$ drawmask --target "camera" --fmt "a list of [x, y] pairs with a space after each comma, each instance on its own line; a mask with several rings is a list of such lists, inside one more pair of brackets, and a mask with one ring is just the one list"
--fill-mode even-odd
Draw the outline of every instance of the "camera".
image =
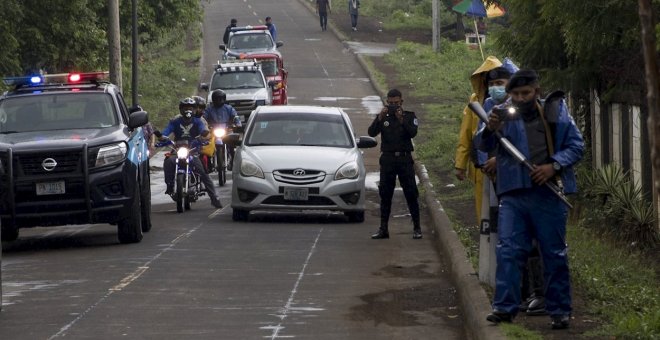
[[397, 105], [393, 105], [389, 104], [391, 105], [387, 105], [387, 110], [388, 108], [387, 115], [390, 116], [394, 116], [395, 114], [399, 108], [399, 106]]

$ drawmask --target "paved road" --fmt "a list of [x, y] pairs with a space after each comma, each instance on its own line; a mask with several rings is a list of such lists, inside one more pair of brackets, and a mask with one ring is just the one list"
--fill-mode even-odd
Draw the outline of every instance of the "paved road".
[[[121, 245], [116, 241], [116, 227], [103, 225], [82, 227], [40, 228], [22, 230], [19, 241], [4, 244], [3, 269], [4, 308], [0, 316], [0, 339], [117, 339], [249, 339], [266, 338], [339, 339], [464, 339], [460, 310], [444, 264], [435, 251], [435, 241], [429, 233], [421, 240], [411, 240], [412, 226], [401, 193], [397, 192], [390, 240], [375, 241], [368, 238], [378, 224], [378, 200], [375, 185], [378, 152], [374, 149], [365, 152], [369, 171], [368, 212], [364, 224], [349, 224], [341, 213], [260, 213], [252, 215], [248, 223], [233, 223], [230, 208], [214, 210], [207, 199], [194, 204], [192, 211], [177, 215], [173, 202], [163, 195], [162, 174], [156, 170], [152, 178], [153, 204], [153, 228], [139, 244]], [[363, 134], [380, 105], [379, 100], [353, 55], [329, 31], [321, 32], [316, 18], [296, 0], [260, 1], [216, 1], [202, 2], [206, 8], [204, 30], [204, 79], [209, 78], [210, 64], [218, 59], [217, 45], [230, 18], [235, 17], [242, 23], [254, 23], [268, 15], [272, 16], [285, 45], [282, 49], [290, 75], [290, 103], [342, 106], [349, 112], [357, 131]], [[223, 202], [229, 206], [229, 189], [228, 185], [220, 190]], [[158, 166], [159, 155], [151, 163]]]

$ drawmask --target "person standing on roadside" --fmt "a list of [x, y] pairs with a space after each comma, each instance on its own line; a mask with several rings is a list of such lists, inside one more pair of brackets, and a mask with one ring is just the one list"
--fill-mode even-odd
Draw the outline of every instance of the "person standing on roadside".
[[[520, 70], [513, 75], [505, 88], [510, 97], [504, 104], [494, 107], [485, 127], [476, 133], [475, 142], [480, 150], [488, 152], [495, 149], [498, 143], [495, 131], [506, 137], [533, 165], [533, 170], [529, 170], [502, 147], [497, 148], [497, 159], [496, 190], [500, 200], [498, 223], [498, 233], [496, 285], [492, 311], [486, 318], [492, 323], [511, 322], [518, 312], [521, 301], [521, 265], [525, 263], [533, 246], [532, 238], [536, 238], [540, 248], [544, 268], [546, 312], [551, 316], [551, 329], [564, 329], [569, 327], [572, 309], [567, 247], [565, 239], [568, 208], [560, 198], [544, 184], [551, 180], [568, 195], [577, 191], [575, 173], [573, 167], [582, 157], [584, 150], [583, 138], [568, 110], [562, 92], [558, 91], [551, 94], [543, 101], [539, 100], [540, 90], [537, 73], [532, 70]], [[515, 108], [514, 114], [508, 111], [509, 106]]]
[[351, 26], [353, 31], [357, 31], [358, 14], [358, 10], [360, 6], [360, 1], [358, 0], [348, 0], [348, 11], [350, 15], [351, 21]]
[[392, 199], [396, 183], [397, 175], [404, 194], [413, 222], [413, 239], [422, 239], [418, 198], [419, 194], [416, 184], [414, 166], [414, 160], [412, 156], [413, 146], [412, 139], [416, 136], [418, 129], [418, 121], [414, 112], [406, 111], [402, 108], [402, 93], [396, 89], [391, 89], [387, 95], [387, 104], [376, 117], [368, 129], [369, 136], [374, 137], [381, 133], [380, 179], [379, 186], [381, 219], [379, 230], [370, 237], [374, 239], [389, 239], [388, 222], [391, 210]]
[[[482, 194], [483, 176], [481, 172], [477, 171], [474, 165], [469, 159], [473, 149], [472, 144], [474, 134], [477, 130], [479, 119], [474, 112], [473, 113], [466, 104], [464, 109], [459, 134], [459, 138], [455, 156], [455, 175], [458, 180], [462, 181], [468, 178], [474, 183], [474, 190], [476, 214], [476, 221], [480, 221], [481, 217]], [[476, 101], [483, 105], [488, 95], [487, 74], [494, 68], [502, 66], [501, 61], [493, 56], [489, 56], [473, 73], [470, 78], [473, 91], [468, 102]]]
[[277, 30], [275, 24], [272, 23], [272, 18], [269, 16], [265, 18], [265, 23], [272, 37], [273, 41], [277, 42]]
[[320, 25], [322, 29], [322, 31], [326, 31], [327, 29], [328, 14], [331, 13], [331, 5], [330, 0], [316, 0], [316, 12], [319, 16], [320, 21]]
[[233, 27], [237, 27], [237, 19], [233, 18], [232, 18], [230, 22], [230, 25], [227, 26], [223, 37], [223, 41], [225, 45], [227, 45], [229, 41], [229, 36]]

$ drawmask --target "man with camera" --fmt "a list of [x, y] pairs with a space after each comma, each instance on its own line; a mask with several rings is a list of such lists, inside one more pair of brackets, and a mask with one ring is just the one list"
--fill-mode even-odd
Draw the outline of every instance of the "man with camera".
[[418, 191], [415, 180], [414, 161], [412, 156], [413, 146], [412, 139], [416, 136], [418, 128], [418, 121], [414, 112], [406, 111], [402, 108], [403, 101], [401, 91], [392, 88], [387, 95], [387, 104], [374, 120], [368, 129], [368, 133], [372, 138], [381, 133], [380, 179], [379, 186], [381, 218], [379, 231], [372, 235], [372, 239], [389, 239], [388, 223], [397, 176], [404, 193], [413, 222], [413, 239], [422, 239], [418, 198]]
[[537, 73], [531, 70], [520, 70], [513, 75], [505, 87], [510, 99], [503, 104], [494, 108], [489, 116], [487, 125], [476, 133], [475, 142], [480, 150], [488, 152], [495, 149], [498, 143], [498, 134], [505, 137], [532, 165], [531, 171], [504, 147], [497, 148], [496, 190], [500, 200], [498, 222], [498, 234], [496, 284], [492, 313], [487, 316], [487, 320], [496, 323], [512, 321], [518, 312], [521, 301], [521, 264], [525, 263], [533, 247], [532, 238], [536, 238], [540, 248], [544, 268], [546, 312], [550, 315], [553, 329], [568, 329], [572, 310], [567, 248], [565, 240], [568, 206], [545, 183], [551, 180], [567, 194], [576, 192], [576, 181], [573, 166], [582, 158], [584, 143], [580, 132], [568, 111], [562, 92], [551, 93], [544, 101], [539, 100], [540, 90]]

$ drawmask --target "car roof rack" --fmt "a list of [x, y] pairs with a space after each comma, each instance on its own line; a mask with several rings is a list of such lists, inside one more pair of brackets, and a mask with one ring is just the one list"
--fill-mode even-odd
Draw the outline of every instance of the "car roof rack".
[[249, 71], [256, 71], [261, 68], [260, 64], [254, 59], [230, 59], [221, 61], [214, 65], [214, 70], [221, 72], [226, 72]]
[[259, 30], [264, 30], [268, 31], [268, 27], [265, 25], [254, 25], [256, 26], [246, 25], [248, 26], [233, 27], [229, 30], [232, 32], [246, 31]]

